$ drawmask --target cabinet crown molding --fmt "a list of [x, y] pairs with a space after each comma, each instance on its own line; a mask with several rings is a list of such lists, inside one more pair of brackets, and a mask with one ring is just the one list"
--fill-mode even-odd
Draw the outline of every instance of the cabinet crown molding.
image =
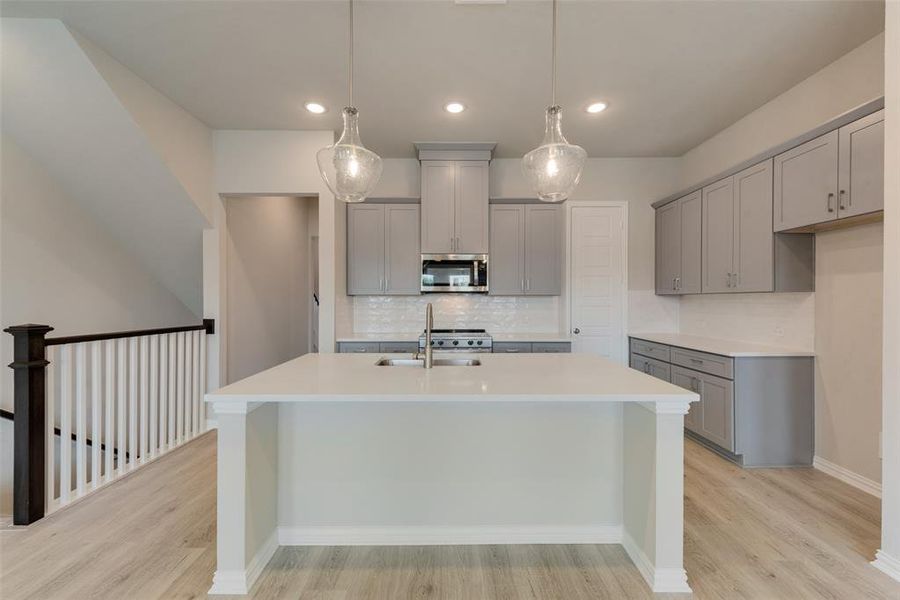
[[496, 146], [496, 142], [414, 142], [420, 161], [431, 160], [476, 160], [491, 161], [492, 153]]

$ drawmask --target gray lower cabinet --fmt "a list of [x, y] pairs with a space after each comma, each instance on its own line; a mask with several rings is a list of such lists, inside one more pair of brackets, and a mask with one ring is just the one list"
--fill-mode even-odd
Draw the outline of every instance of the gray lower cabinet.
[[418, 295], [420, 291], [420, 207], [415, 204], [362, 204], [348, 205], [347, 220], [347, 295]]
[[414, 353], [418, 351], [418, 342], [338, 342], [337, 348], [339, 353]]
[[[730, 357], [702, 352], [694, 349], [667, 345], [631, 337], [631, 367], [663, 379], [664, 366], [669, 367], [669, 382], [699, 394], [701, 400], [692, 404], [685, 418], [685, 428], [692, 436], [718, 450], [726, 457], [744, 466], [785, 466], [808, 465], [812, 463], [814, 444], [814, 392], [813, 357], [784, 356]], [[652, 352], [656, 358], [643, 355], [642, 351]]]
[[561, 212], [559, 206], [551, 205], [498, 204], [490, 206], [490, 234], [489, 295], [560, 295], [562, 287], [562, 270], [563, 260]]
[[493, 342], [493, 353], [571, 353], [571, 342], [524, 342]]

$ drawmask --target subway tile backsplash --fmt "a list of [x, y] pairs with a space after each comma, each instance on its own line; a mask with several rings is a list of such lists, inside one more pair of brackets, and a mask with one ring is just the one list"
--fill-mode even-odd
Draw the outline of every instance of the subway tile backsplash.
[[356, 296], [352, 298], [353, 332], [359, 333], [402, 332], [420, 332], [424, 325], [425, 306], [429, 302], [434, 303], [435, 328], [485, 328], [488, 332], [519, 333], [557, 333], [560, 329], [560, 306], [559, 297], [506, 297], [471, 294], [436, 294], [419, 296]]

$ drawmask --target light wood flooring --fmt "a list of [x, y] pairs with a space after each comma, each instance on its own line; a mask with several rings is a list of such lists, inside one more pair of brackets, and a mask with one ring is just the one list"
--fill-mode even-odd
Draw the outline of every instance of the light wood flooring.
[[[812, 469], [741, 470], [693, 442], [686, 441], [685, 564], [697, 599], [900, 599], [900, 585], [867, 564], [879, 545], [879, 500]], [[204, 598], [210, 585], [215, 563], [215, 436], [213, 431], [102, 491], [28, 528], [0, 530], [0, 599], [95, 598], [122, 600]], [[593, 599], [654, 598], [622, 549], [617, 546], [514, 546], [280, 548], [253, 589], [252, 597], [321, 600], [434, 598], [447, 599]]]

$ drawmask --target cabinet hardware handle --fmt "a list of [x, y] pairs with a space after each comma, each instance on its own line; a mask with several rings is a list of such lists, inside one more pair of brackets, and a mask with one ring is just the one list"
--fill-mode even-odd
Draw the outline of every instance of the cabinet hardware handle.
[[647, 361], [645, 361], [644, 366], [644, 372], [647, 374], [651, 373], [650, 372], [650, 363]]
[[694, 358], [690, 358], [690, 361], [697, 364], [703, 364], [704, 361], [700, 359]]
[[526, 278], [526, 291], [530, 291], [530, 278]]
[[842, 210], [846, 210], [847, 207], [846, 207], [844, 203], [844, 199], [846, 195], [846, 190], [841, 189], [839, 192], [839, 209]]
[[673, 277], [673, 288], [672, 286], [673, 291], [677, 290], [677, 278], [675, 277]]
[[726, 276], [726, 285], [729, 289], [731, 286], [731, 273], [727, 273]]
[[834, 209], [832, 205], [832, 199], [833, 201], [835, 195], [833, 192], [829, 192], [827, 198], [827, 210], [829, 213], [833, 213]]
[[681, 279], [680, 277], [676, 277], [675, 280], [675, 288], [676, 290], [680, 290], [681, 288]]

